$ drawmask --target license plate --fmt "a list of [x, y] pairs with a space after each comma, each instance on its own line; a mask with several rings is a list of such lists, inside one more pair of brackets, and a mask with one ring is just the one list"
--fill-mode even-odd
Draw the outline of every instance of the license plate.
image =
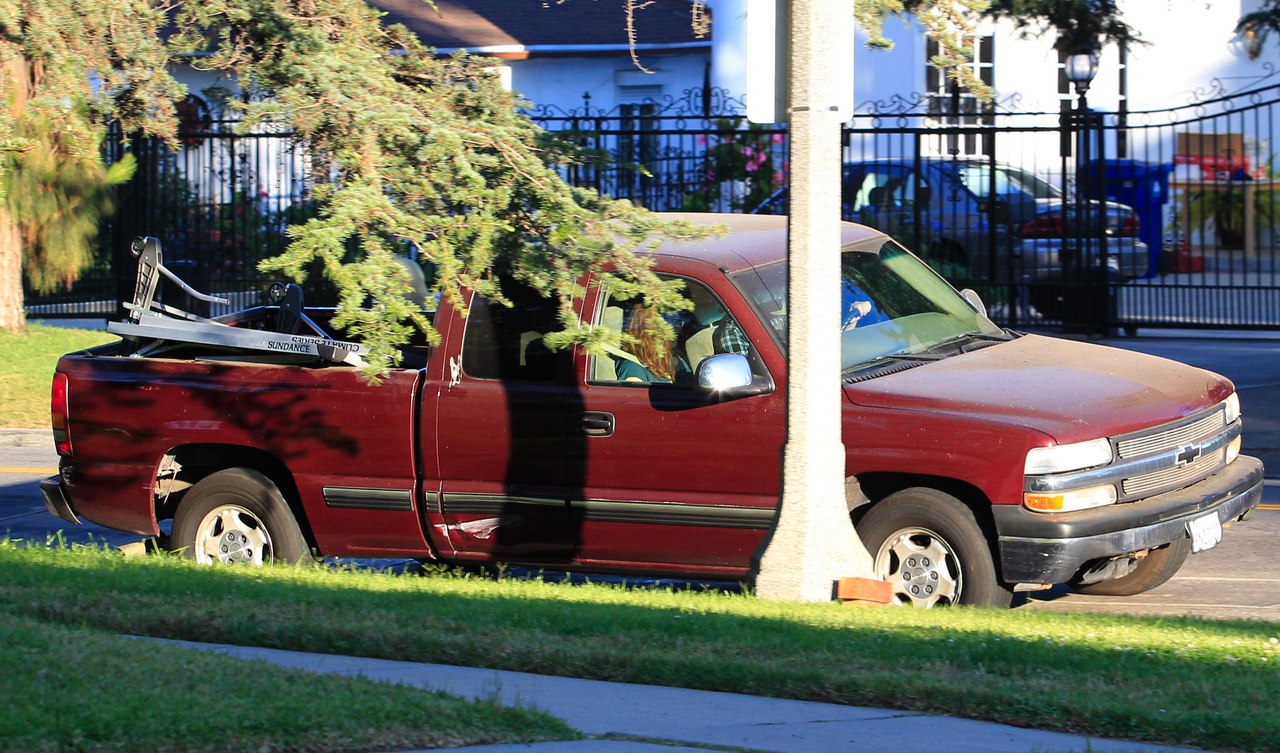
[[1188, 532], [1192, 539], [1192, 549], [1193, 553], [1209, 549], [1213, 547], [1220, 542], [1222, 534], [1222, 527], [1216, 512], [1188, 521], [1187, 526]]

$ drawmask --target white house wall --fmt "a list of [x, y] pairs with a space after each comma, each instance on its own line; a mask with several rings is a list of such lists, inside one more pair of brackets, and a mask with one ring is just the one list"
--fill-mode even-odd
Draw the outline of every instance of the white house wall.
[[[512, 88], [535, 105], [569, 110], [583, 107], [583, 94], [589, 91], [591, 109], [610, 110], [620, 104], [638, 101], [637, 93], [645, 89], [676, 98], [704, 84], [710, 62], [710, 82], [739, 100], [745, 93], [745, 0], [709, 0], [714, 22], [712, 48], [669, 52], [639, 51], [642, 65], [656, 72], [650, 76], [636, 68], [625, 51], [497, 61], [510, 69]], [[1265, 64], [1278, 58], [1273, 47], [1259, 61], [1249, 61], [1240, 49], [1231, 45], [1234, 27], [1241, 14], [1257, 7], [1258, 0], [1215, 0], [1211, 5], [1197, 0], [1119, 0], [1123, 16], [1151, 45], [1133, 47], [1129, 54], [1128, 89], [1130, 110], [1154, 110], [1186, 104], [1215, 78], [1228, 87], [1243, 87], [1265, 75]], [[1058, 109], [1057, 62], [1053, 34], [1023, 37], [1008, 22], [983, 29], [996, 35], [996, 86], [999, 99], [1012, 110], [1053, 112]], [[920, 24], [889, 19], [883, 31], [896, 45], [890, 51], [867, 49], [865, 33], [859, 31], [855, 40], [855, 100], [861, 110], [874, 103], [919, 95], [924, 88], [925, 40]], [[1089, 93], [1090, 103], [1097, 109], [1115, 110], [1119, 103], [1119, 54], [1113, 45], [1103, 49], [1099, 73]], [[213, 85], [227, 86], [219, 75], [187, 70], [178, 75], [197, 94]]]
[[702, 88], [710, 55], [709, 49], [674, 53], [639, 51], [640, 61], [652, 74], [636, 67], [626, 52], [602, 56], [562, 57], [534, 57], [524, 60], [505, 60], [500, 62], [511, 69], [511, 88], [529, 101], [535, 110], [540, 106], [552, 110], [580, 110], [584, 105], [584, 94], [589, 93], [591, 111], [611, 111], [619, 105], [639, 102], [649, 99], [660, 102], [664, 97], [681, 98], [688, 89]]
[[[1187, 104], [1197, 91], [1203, 92], [1214, 78], [1241, 88], [1265, 74], [1267, 61], [1276, 62], [1275, 39], [1261, 60], [1249, 61], [1243, 51], [1232, 43], [1234, 27], [1243, 13], [1256, 9], [1259, 0], [1218, 0], [1208, 3], [1191, 0], [1119, 0], [1123, 17], [1150, 45], [1135, 45], [1129, 50], [1129, 106], [1130, 110], [1160, 109]], [[1058, 107], [1057, 62], [1053, 33], [1023, 36], [1010, 22], [1001, 22], [981, 29], [996, 36], [996, 86], [1000, 99], [1016, 102], [1020, 111], [1056, 111]], [[864, 31], [857, 32], [855, 55], [855, 97], [859, 107], [917, 94], [924, 88], [925, 45], [923, 28], [914, 21], [906, 22], [890, 18], [883, 32], [896, 45], [891, 51], [868, 49]], [[746, 91], [745, 73], [734, 62], [745, 44], [740, 27], [745, 17], [745, 0], [720, 0], [710, 3], [715, 15], [712, 81], [738, 95]], [[1119, 52], [1113, 45], [1102, 50], [1100, 69], [1088, 96], [1096, 109], [1115, 110], [1119, 103]]]

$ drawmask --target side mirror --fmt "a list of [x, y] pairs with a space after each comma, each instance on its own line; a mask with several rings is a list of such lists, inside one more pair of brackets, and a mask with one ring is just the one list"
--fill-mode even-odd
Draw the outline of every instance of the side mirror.
[[987, 317], [987, 309], [979, 294], [971, 288], [965, 288], [959, 292], [966, 302], [975, 309], [980, 316]]
[[708, 357], [699, 364], [696, 373], [697, 384], [702, 389], [719, 393], [738, 393], [753, 385], [753, 376], [747, 357], [741, 354], [721, 354]]

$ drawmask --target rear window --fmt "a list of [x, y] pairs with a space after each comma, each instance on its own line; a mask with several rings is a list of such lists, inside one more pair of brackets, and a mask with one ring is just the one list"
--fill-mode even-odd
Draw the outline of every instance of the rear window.
[[552, 381], [558, 376], [562, 359], [547, 348], [543, 341], [544, 334], [560, 329], [557, 300], [544, 297], [525, 287], [517, 287], [505, 293], [512, 303], [510, 307], [474, 295], [472, 300], [463, 343], [462, 366], [464, 373], [472, 378], [539, 382]]

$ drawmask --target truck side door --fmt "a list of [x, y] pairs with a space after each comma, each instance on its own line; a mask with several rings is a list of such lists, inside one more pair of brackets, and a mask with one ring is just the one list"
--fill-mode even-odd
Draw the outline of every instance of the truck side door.
[[559, 328], [555, 301], [514, 286], [504, 292], [513, 304], [510, 308], [472, 294], [466, 322], [455, 319], [446, 348], [449, 354], [437, 404], [434, 424], [440, 481], [438, 505], [456, 559], [483, 560], [499, 559], [558, 562], [571, 558], [575, 542], [565, 486], [565, 416], [575, 391], [569, 352], [553, 353], [542, 344], [541, 335]]
[[[625, 344], [622, 353], [578, 357], [584, 411], [571, 421], [567, 471], [582, 481], [573, 505], [581, 518], [579, 560], [600, 564], [642, 563], [646, 569], [708, 573], [740, 578], [774, 520], [779, 490], [779, 467], [785, 404], [777, 389], [750, 397], [722, 400], [688, 382], [702, 357], [735, 349], [746, 354], [763, 384], [772, 381], [756, 349], [769, 337], [755, 320], [738, 322], [717, 295], [701, 283], [686, 278], [686, 290], [697, 305], [694, 310], [669, 317], [677, 333], [673, 356], [685, 360], [686, 375], [678, 365], [672, 384], [630, 380], [645, 372], [629, 361], [638, 348]], [[640, 314], [639, 300], [619, 301], [600, 291], [588, 308], [594, 326], [626, 331]], [[736, 337], [725, 336], [730, 326], [739, 327]], [[709, 275], [720, 272], [707, 264]]]

